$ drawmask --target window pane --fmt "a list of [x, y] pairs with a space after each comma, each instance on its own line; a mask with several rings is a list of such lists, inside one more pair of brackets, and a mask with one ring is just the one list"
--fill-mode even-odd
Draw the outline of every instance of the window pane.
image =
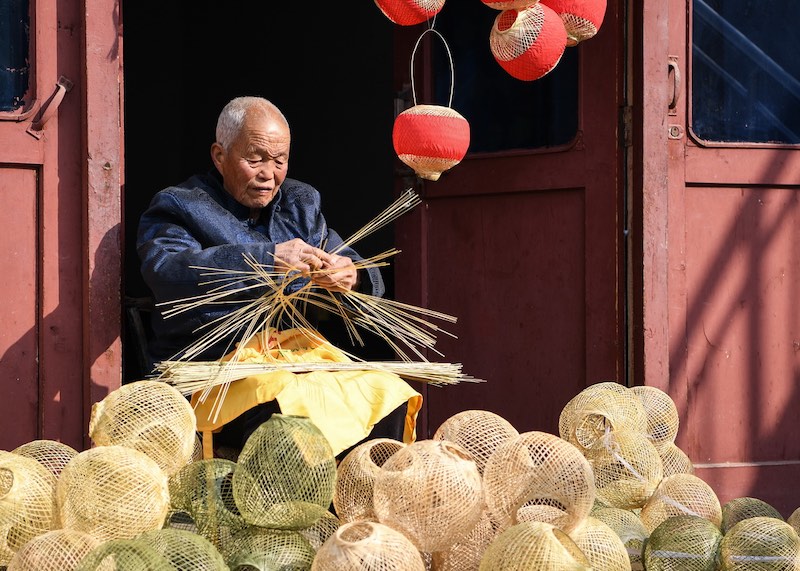
[[703, 140], [725, 142], [800, 143], [800, 35], [796, 29], [800, 14], [800, 2], [781, 0], [693, 0], [692, 75], [692, 129]]
[[29, 21], [28, 0], [0, 0], [0, 111], [15, 111], [25, 104], [24, 97], [28, 89], [29, 63]]
[[[520, 81], [506, 73], [494, 59], [489, 46], [489, 37], [495, 19], [499, 12], [480, 2], [459, 1], [447, 3], [436, 19], [435, 28], [443, 35], [451, 50], [455, 69], [455, 84], [452, 107], [470, 122], [471, 138], [469, 152], [481, 152], [536, 148], [560, 145], [570, 142], [577, 134], [578, 100], [578, 48], [567, 48], [557, 67], [538, 81]], [[435, 102], [419, 101], [419, 92], [417, 102], [447, 105], [450, 93], [450, 67], [446, 52], [440, 40], [429, 33], [434, 51], [435, 83]]]

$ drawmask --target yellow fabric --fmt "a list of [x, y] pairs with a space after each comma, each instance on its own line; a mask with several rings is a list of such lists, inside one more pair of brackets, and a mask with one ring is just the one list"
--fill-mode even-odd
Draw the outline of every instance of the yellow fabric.
[[[221, 387], [215, 387], [203, 402], [199, 402], [200, 391], [192, 395], [192, 404], [195, 408], [198, 430], [202, 432], [218, 431], [226, 424], [258, 404], [276, 399], [283, 414], [308, 417], [321, 431], [331, 444], [334, 454], [338, 454], [368, 436], [376, 423], [402, 404], [408, 403], [403, 439], [406, 444], [416, 440], [416, 419], [422, 404], [422, 396], [396, 374], [365, 369], [364, 371], [316, 371], [305, 373], [278, 371], [255, 375], [230, 383], [219, 414], [215, 420], [211, 411]], [[296, 329], [280, 331], [271, 328], [258, 334], [245, 346], [239, 350], [238, 362], [260, 363], [281, 362], [350, 362], [351, 358], [322, 338], [311, 339], [307, 332]], [[227, 361], [234, 357], [235, 352], [231, 352], [223, 360]]]

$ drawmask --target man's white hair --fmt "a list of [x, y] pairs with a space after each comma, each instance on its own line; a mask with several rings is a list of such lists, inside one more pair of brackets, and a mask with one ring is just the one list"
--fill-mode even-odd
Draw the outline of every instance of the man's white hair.
[[265, 98], [250, 96], [241, 96], [233, 99], [224, 107], [219, 116], [216, 128], [216, 142], [228, 151], [240, 133], [246, 116], [252, 110], [256, 110], [279, 119], [288, 127], [288, 122], [277, 106]]

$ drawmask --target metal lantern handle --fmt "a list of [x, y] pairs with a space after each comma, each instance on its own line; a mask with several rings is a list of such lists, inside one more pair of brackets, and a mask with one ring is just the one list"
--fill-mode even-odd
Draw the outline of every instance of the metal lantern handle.
[[446, 49], [450, 67], [450, 94], [448, 103], [448, 107], [452, 107], [452, 103], [454, 88], [454, 68], [452, 56], [449, 46], [442, 34], [433, 28], [428, 28], [420, 35], [416, 42], [412, 52], [410, 70], [412, 95], [414, 104], [416, 107], [417, 103], [414, 80], [414, 60], [419, 45], [423, 37], [428, 33], [434, 33], [440, 38]]

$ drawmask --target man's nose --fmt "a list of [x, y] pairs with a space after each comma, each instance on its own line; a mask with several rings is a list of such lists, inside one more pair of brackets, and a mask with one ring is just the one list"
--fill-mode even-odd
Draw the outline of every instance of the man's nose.
[[265, 161], [261, 166], [258, 171], [257, 175], [259, 179], [264, 180], [269, 180], [273, 178], [273, 174], [274, 166], [271, 161]]

